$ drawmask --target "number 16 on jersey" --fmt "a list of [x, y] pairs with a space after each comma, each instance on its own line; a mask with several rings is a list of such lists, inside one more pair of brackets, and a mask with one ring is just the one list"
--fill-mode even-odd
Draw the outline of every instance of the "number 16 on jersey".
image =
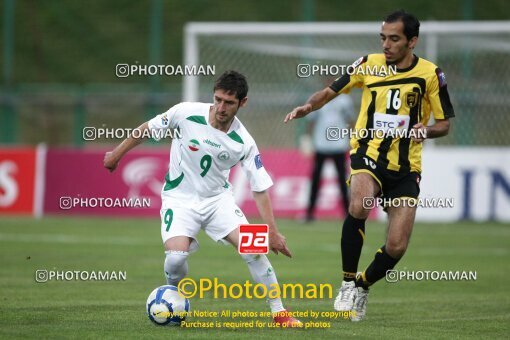
[[268, 225], [260, 224], [247, 224], [243, 225], [240, 225], [239, 240], [238, 248], [239, 254], [267, 254], [269, 251], [269, 246], [268, 248], [269, 240], [268, 233], [269, 229]]

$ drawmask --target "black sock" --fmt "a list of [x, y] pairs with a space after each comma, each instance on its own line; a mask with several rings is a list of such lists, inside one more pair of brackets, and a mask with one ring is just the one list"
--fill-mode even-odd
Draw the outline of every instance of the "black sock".
[[348, 215], [344, 222], [342, 230], [341, 245], [343, 272], [343, 280], [348, 281], [354, 281], [356, 274], [362, 248], [365, 236], [365, 219], [358, 219], [349, 214]]
[[356, 286], [361, 286], [366, 289], [373, 284], [385, 276], [387, 271], [393, 269], [400, 259], [396, 259], [387, 254], [384, 245], [376, 253], [373, 261], [368, 267], [356, 281]]

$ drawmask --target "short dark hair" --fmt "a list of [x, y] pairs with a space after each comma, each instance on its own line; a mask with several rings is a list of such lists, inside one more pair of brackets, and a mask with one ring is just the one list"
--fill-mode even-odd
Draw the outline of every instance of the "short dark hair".
[[236, 98], [240, 101], [246, 97], [248, 92], [248, 86], [246, 78], [243, 74], [233, 70], [228, 70], [221, 75], [215, 82], [213, 91], [220, 89], [230, 94], [235, 94]]
[[394, 23], [400, 21], [404, 24], [404, 33], [408, 40], [411, 40], [414, 36], [419, 37], [419, 31], [420, 23], [418, 19], [412, 14], [408, 13], [401, 9], [393, 12], [386, 17], [384, 21], [387, 23]]

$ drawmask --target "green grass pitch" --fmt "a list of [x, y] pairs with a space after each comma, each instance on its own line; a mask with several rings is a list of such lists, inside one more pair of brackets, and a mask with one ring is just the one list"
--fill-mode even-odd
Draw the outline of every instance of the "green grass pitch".
[[[464, 270], [477, 272], [477, 281], [410, 281], [395, 283], [378, 282], [371, 290], [366, 320], [357, 324], [346, 320], [332, 320], [328, 329], [291, 330], [273, 329], [188, 329], [154, 326], [145, 315], [145, 301], [151, 290], [165, 283], [162, 268], [164, 258], [157, 219], [72, 218], [49, 217], [41, 220], [2, 217], [0, 224], [0, 338], [169, 338], [182, 339], [219, 338], [223, 339], [336, 338], [344, 337], [373, 338], [506, 338], [510, 336], [510, 289], [509, 280], [510, 246], [510, 226], [496, 223], [417, 224], [407, 254], [396, 268], [402, 270]], [[278, 225], [286, 237], [295, 258], [269, 255], [281, 283], [331, 283], [336, 290], [340, 283], [340, 222], [321, 222], [305, 225], [282, 219]], [[242, 283], [251, 276], [234, 248], [215, 244], [202, 232], [199, 238], [201, 249], [189, 258], [190, 276], [195, 279], [216, 277], [223, 283]], [[127, 281], [53, 281], [46, 283], [35, 283], [36, 269], [59, 270], [111, 270], [127, 272]], [[191, 298], [191, 309], [206, 311], [267, 311], [265, 301], [244, 299], [214, 299], [209, 295], [203, 299]], [[385, 226], [370, 221], [367, 225], [367, 238], [360, 263], [362, 269], [370, 262], [375, 251], [384, 242]], [[294, 311], [332, 311], [332, 299], [287, 299], [284, 304]], [[196, 317], [188, 320], [210, 321]], [[229, 321], [220, 318], [215, 321]]]

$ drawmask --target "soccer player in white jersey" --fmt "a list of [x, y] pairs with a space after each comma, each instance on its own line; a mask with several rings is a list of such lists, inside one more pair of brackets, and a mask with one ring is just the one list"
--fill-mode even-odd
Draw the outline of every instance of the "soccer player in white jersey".
[[[176, 286], [188, 273], [187, 256], [198, 249], [197, 234], [201, 228], [215, 241], [233, 245], [237, 250], [239, 239], [239, 225], [249, 223], [240, 209], [235, 203], [231, 186], [228, 180], [230, 169], [239, 162], [249, 180], [254, 199], [262, 219], [269, 227], [269, 247], [273, 252], [291, 256], [284, 237], [278, 230], [274, 218], [268, 191], [273, 183], [264, 167], [255, 141], [236, 116], [238, 110], [247, 104], [248, 85], [245, 76], [235, 71], [227, 71], [216, 80], [214, 87], [214, 103], [183, 102], [172, 107], [167, 111], [142, 124], [138, 129], [145, 131], [149, 129], [153, 136], [160, 136], [168, 129], [179, 129], [181, 138], [172, 140], [169, 168], [162, 190], [161, 231], [166, 256], [164, 264], [164, 270], [168, 284]], [[250, 254], [241, 254], [255, 282], [265, 285], [270, 292], [278, 283], [275, 273], [266, 255]], [[114, 171], [122, 157], [131, 149], [142, 142], [142, 138], [131, 137], [126, 139], [111, 152], [107, 152], [104, 159], [105, 168]], [[284, 308], [280, 298], [268, 299], [275, 323], [289, 327], [299, 327], [303, 324], [289, 314]]]

